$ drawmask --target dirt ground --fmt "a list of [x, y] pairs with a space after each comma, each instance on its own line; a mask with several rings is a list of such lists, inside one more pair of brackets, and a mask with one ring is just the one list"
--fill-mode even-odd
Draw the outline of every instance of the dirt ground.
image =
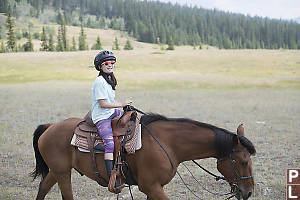
[[[117, 99], [122, 100], [129, 98], [134, 101], [134, 106], [146, 112], [160, 113], [169, 117], [185, 117], [208, 123], [234, 131], [240, 122], [244, 124], [246, 135], [256, 146], [257, 154], [252, 158], [255, 178], [255, 191], [252, 199], [285, 199], [286, 181], [286, 168], [300, 168], [300, 91], [289, 89], [221, 89], [200, 89], [145, 90], [137, 89], [124, 91], [117, 90]], [[83, 117], [90, 108], [90, 88], [92, 83], [88, 82], [52, 82], [11, 85], [0, 85], [0, 199], [34, 199], [38, 190], [39, 180], [32, 181], [28, 174], [34, 169], [35, 163], [34, 154], [32, 146], [32, 135], [36, 127], [40, 124], [59, 121], [71, 117]], [[114, 195], [109, 193], [106, 188], [99, 187], [97, 183], [85, 177], [81, 177], [75, 170], [72, 175], [74, 199], [116, 199]], [[229, 188], [227, 184], [221, 181], [217, 182], [210, 176], [196, 167], [191, 162], [186, 163], [202, 185], [213, 192], [228, 192]], [[177, 174], [174, 179], [164, 189], [171, 199], [196, 199], [183, 184]], [[223, 199], [225, 198], [212, 195], [202, 189], [191, 176], [184, 166], [180, 165], [179, 172], [191, 189], [202, 199]], [[213, 172], [217, 173], [215, 159], [198, 160], [198, 162], [209, 168]], [[48, 195], [46, 199], [61, 199], [57, 184]], [[145, 199], [145, 195], [140, 192], [137, 187], [133, 187], [133, 194], [136, 199]], [[119, 199], [130, 199], [128, 190], [126, 187], [121, 194]]]

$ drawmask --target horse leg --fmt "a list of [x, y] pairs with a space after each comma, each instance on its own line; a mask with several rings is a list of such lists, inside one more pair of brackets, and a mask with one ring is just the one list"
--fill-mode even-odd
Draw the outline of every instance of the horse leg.
[[147, 200], [169, 200], [168, 196], [165, 193], [162, 186], [158, 184], [154, 185], [153, 185], [146, 188], [140, 188], [141, 191], [147, 195]]
[[49, 172], [44, 179], [40, 182], [38, 194], [36, 198], [36, 200], [43, 200], [48, 192], [49, 192], [53, 185], [57, 183], [57, 181], [54, 176], [51, 170]]
[[71, 171], [67, 172], [69, 173], [58, 174], [60, 175], [56, 174], [56, 176], [59, 187], [60, 188], [63, 200], [73, 200], [72, 188], [71, 183]]

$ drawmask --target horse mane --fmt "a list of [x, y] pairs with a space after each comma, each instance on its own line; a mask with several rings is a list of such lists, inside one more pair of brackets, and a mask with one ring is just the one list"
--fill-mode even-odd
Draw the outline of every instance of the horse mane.
[[151, 113], [147, 113], [147, 114], [142, 116], [141, 121], [142, 124], [146, 126], [151, 123], [157, 121], [166, 121], [183, 122], [190, 123], [194, 124], [198, 126], [204, 127], [212, 129], [220, 129], [226, 132], [231, 133], [231, 132], [225, 129], [220, 128], [213, 125], [201, 122], [187, 118], [169, 118], [165, 116], [158, 114]]
[[186, 118], [169, 118], [159, 114], [150, 113], [146, 113], [148, 114], [142, 116], [141, 119], [141, 123], [145, 126], [146, 126], [151, 123], [157, 121], [164, 121], [183, 122], [190, 123], [201, 127], [205, 127], [210, 129], [214, 131], [216, 135], [215, 144], [216, 148], [218, 152], [221, 157], [225, 157], [229, 155], [230, 154], [237, 143], [238, 139], [251, 155], [255, 154], [256, 152], [255, 148], [252, 142], [244, 136], [241, 136], [234, 133], [228, 130], [221, 128], [215, 126], [210, 124], [204, 123]]
[[238, 136], [239, 140], [244, 147], [246, 147], [246, 148], [251, 155], [255, 155], [256, 154], [256, 150], [253, 144], [249, 139], [244, 136]]

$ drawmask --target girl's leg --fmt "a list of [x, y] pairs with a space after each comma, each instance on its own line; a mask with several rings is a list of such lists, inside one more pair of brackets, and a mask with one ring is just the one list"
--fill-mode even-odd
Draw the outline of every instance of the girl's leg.
[[115, 111], [109, 118], [109, 119], [113, 119], [114, 117], [121, 116], [124, 112], [121, 110], [115, 109]]
[[111, 119], [109, 118], [107, 119], [101, 120], [98, 122], [96, 124], [98, 131], [103, 141], [105, 147], [105, 151], [104, 158], [106, 160], [113, 160], [113, 156], [114, 146], [113, 136], [111, 124]]
[[[96, 124], [98, 131], [103, 141], [105, 148], [104, 159], [107, 171], [108, 178], [110, 178], [112, 169], [113, 169], [113, 157], [114, 147], [113, 134], [111, 124], [111, 119], [116, 116], [118, 116], [123, 113], [121, 112], [123, 111], [115, 110], [114, 114], [107, 119], [103, 120], [101, 120], [98, 122]], [[117, 181], [115, 187], [121, 187], [121, 186]]]
[[115, 117], [119, 116], [123, 114], [123, 111], [116, 109], [115, 108], [115, 112], [107, 119], [101, 120], [98, 122], [96, 124], [98, 131], [103, 141], [105, 148], [104, 160], [113, 160], [114, 143], [113, 138], [113, 134], [111, 124], [111, 120]]

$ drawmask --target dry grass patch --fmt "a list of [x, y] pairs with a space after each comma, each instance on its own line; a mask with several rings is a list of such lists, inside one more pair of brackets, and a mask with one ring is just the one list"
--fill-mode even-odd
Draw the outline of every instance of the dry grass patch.
[[[114, 51], [117, 57], [117, 61], [115, 73], [120, 83], [129, 87], [163, 87], [174, 88], [179, 87], [198, 88], [202, 86], [212, 88], [222, 87], [229, 88], [249, 88], [253, 87], [266, 88], [300, 88], [300, 64], [299, 51], [251, 50], [218, 50], [214, 49], [206, 50], [192, 50], [192, 47], [179, 47], [174, 51], [160, 51], [164, 54], [152, 54], [157, 51], [156, 46], [141, 43], [141, 47], [132, 51]], [[93, 60], [98, 51], [83, 51], [79, 52], [54, 52], [20, 53], [0, 54], [0, 83], [11, 83], [56, 80], [84, 80], [91, 81], [98, 75], [94, 68], [87, 67], [93, 65]]]
[[[299, 105], [300, 95], [299, 90], [289, 89], [285, 90], [267, 89], [237, 89], [233, 90], [223, 89], [204, 89], [200, 88], [188, 89], [161, 89], [154, 90], [139, 88], [131, 89], [117, 88], [117, 99], [122, 100], [129, 98], [133, 100], [136, 107], [147, 112], [160, 113], [170, 117], [186, 117], [209, 123], [234, 131], [239, 123], [244, 123], [246, 136], [256, 145], [257, 155], [253, 157], [255, 181], [255, 192], [252, 199], [285, 199], [285, 169], [289, 167], [296, 167], [300, 161], [299, 153], [300, 149], [299, 143], [300, 137], [297, 131], [300, 127], [300, 109]], [[71, 117], [83, 117], [90, 108], [90, 90], [92, 82], [49, 81], [47, 82], [0, 85], [0, 103], [1, 107], [0, 124], [1, 137], [0, 150], [0, 199], [34, 199], [37, 193], [39, 181], [32, 182], [27, 174], [33, 170], [35, 162], [32, 144], [32, 134], [37, 125], [50, 122], [56, 122]], [[115, 197], [105, 189], [98, 186], [96, 182], [81, 176], [74, 171], [72, 181], [74, 194], [77, 199], [110, 199]], [[229, 188], [225, 182], [215, 182], [213, 178], [191, 164], [188, 164], [193, 173], [206, 188], [216, 192], [228, 192]], [[185, 187], [177, 175], [175, 179], [164, 188], [171, 199], [196, 199]], [[224, 199], [209, 194], [201, 189], [192, 178], [184, 167], [180, 166], [178, 170], [192, 189], [201, 197], [205, 199]], [[215, 159], [198, 161], [213, 172], [217, 173]], [[50, 193], [47, 199], [61, 199], [60, 193], [56, 186]], [[135, 188], [134, 193], [135, 199], [145, 199], [144, 195]], [[124, 199], [130, 199], [126, 188], [121, 195]]]

